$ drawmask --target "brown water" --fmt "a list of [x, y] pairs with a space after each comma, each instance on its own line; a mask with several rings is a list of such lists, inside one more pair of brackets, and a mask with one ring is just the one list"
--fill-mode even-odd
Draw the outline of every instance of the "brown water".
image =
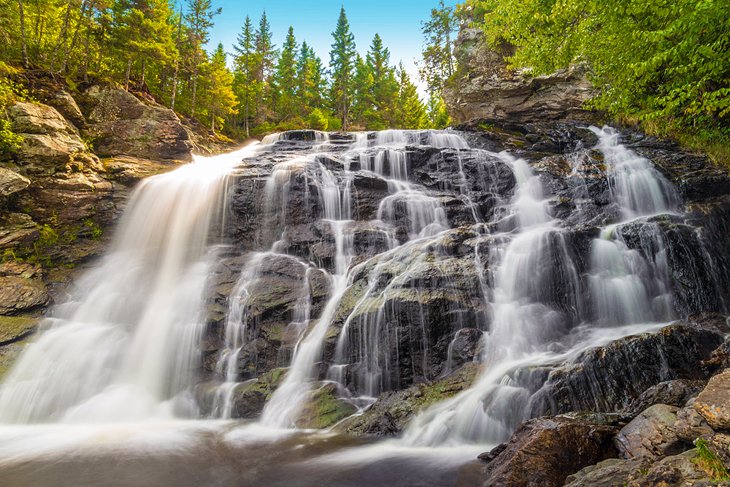
[[99, 486], [111, 487], [286, 486], [356, 487], [360, 486], [427, 487], [459, 487], [477, 484], [482, 467], [476, 459], [479, 449], [407, 449], [396, 441], [376, 442], [329, 434], [267, 430], [256, 426], [217, 422], [176, 423], [148, 423], [92, 426], [80, 425], [60, 427], [55, 425], [0, 428], [0, 484], [4, 487], [76, 487]]

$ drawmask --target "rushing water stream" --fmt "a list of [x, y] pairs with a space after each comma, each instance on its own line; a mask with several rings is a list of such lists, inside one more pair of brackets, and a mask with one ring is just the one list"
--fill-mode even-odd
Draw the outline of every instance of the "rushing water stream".
[[[583, 263], [577, 262], [569, 240], [571, 227], [554, 214], [552, 196], [531, 163], [514, 155], [474, 148], [456, 132], [392, 131], [347, 135], [309, 132], [309, 145], [280, 133], [232, 154], [197, 160], [173, 172], [143, 180], [132, 196], [108, 253], [77, 284], [71, 301], [55, 307], [0, 388], [0, 466], [10, 485], [53, 485], [57, 475], [68, 475], [68, 485], [93, 485], [102, 477], [105, 485], [392, 485], [470, 485], [475, 455], [508, 438], [519, 424], [530, 417], [533, 390], [520, 380], [520, 370], [572, 361], [583, 351], [635, 333], [652, 330], [677, 317], [670, 284], [666, 244], [650, 217], [679, 214], [682, 202], [675, 188], [648, 161], [621, 144], [615, 130], [593, 128], [604, 163], [611, 201], [620, 216], [604, 219]], [[468, 389], [419, 412], [399, 439], [374, 444], [328, 432], [301, 432], [301, 416], [316, 390], [326, 384], [359, 415], [383, 393], [431, 378], [433, 319], [448, 327], [448, 359], [436, 373], [446, 377], [453, 371], [457, 342], [473, 331], [479, 335], [480, 375]], [[230, 241], [231, 193], [240, 165], [257, 168], [258, 158], [269, 162], [259, 204], [259, 229], [245, 237], [254, 250], [241, 253], [236, 283], [232, 284], [208, 383], [213, 384], [209, 409], [202, 412], [195, 391], [201, 380], [208, 280], [220, 260], [237, 249]], [[279, 352], [278, 364], [287, 370], [253, 424], [234, 422], [240, 392], [259, 380], [241, 372], [261, 334], [261, 282], [275, 265], [289, 266], [300, 279], [287, 298], [292, 304], [281, 333], [292, 346]], [[319, 213], [313, 218], [332, 249], [319, 261], [292, 250], [292, 223], [287, 209], [301, 192]], [[457, 169], [445, 185], [413, 173], [411, 154], [421, 149], [457, 159]], [[577, 146], [571, 156], [576, 214], [591, 202], [580, 173], [587, 151]], [[457, 260], [449, 249], [456, 237], [452, 209], [457, 203], [466, 209], [461, 225], [470, 245]], [[370, 217], [364, 218], [362, 180], [384, 191]], [[626, 241], [622, 228], [639, 222], [643, 228], [642, 252]], [[447, 303], [439, 313], [421, 304], [434, 296]], [[499, 189], [500, 179], [515, 181], [513, 190]], [[489, 206], [475, 188], [488, 188]], [[414, 323], [404, 338], [402, 320]], [[400, 356], [406, 342], [410, 356]]]

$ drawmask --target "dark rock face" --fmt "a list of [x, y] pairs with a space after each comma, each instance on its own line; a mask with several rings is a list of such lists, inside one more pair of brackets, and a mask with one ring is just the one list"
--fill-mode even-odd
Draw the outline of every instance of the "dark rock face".
[[656, 333], [649, 333], [618, 340], [604, 347], [588, 350], [572, 364], [542, 371], [547, 376], [544, 385], [532, 398], [533, 415], [547, 412], [558, 413], [577, 410], [616, 411], [629, 406], [649, 388], [663, 382], [678, 379], [694, 381], [707, 379], [707, 372], [703, 370], [703, 361], [710, 357], [714, 350], [723, 343], [726, 326], [723, 319], [710, 319], [705, 321], [680, 323], [669, 326]]
[[617, 452], [613, 446], [612, 439], [617, 430], [615, 426], [593, 423], [583, 420], [564, 417], [532, 419], [521, 426], [502, 450], [487, 464], [485, 486], [536, 486], [562, 486], [569, 475], [587, 466], [615, 456]]
[[[307, 266], [333, 273], [337, 243], [333, 225], [325, 216], [327, 195], [322, 180], [330, 177], [351, 199], [344, 234], [353, 250], [347, 289], [339, 302], [323, 345], [319, 379], [335, 377], [351, 394], [380, 396], [352, 433], [397, 435], [412, 415], [414, 388], [448, 379], [455, 369], [483, 357], [482, 333], [492, 325], [494, 273], [502, 258], [497, 252], [519, 232], [519, 223], [508, 208], [518, 189], [512, 160], [502, 150], [523, 158], [538, 177], [555, 226], [540, 239], [541, 258], [529, 268], [535, 272], [524, 298], [544, 304], [555, 315], [554, 328], [544, 331], [557, 352], [588, 323], [598, 318], [592, 281], [594, 243], [611, 224], [612, 237], [633, 254], [650, 263], [640, 272], [651, 296], [667, 301], [671, 316], [680, 317], [699, 312], [725, 312], [725, 277], [730, 265], [720, 244], [730, 236], [730, 203], [719, 184], [703, 192], [702, 186], [727, 175], [699, 157], [682, 173], [682, 160], [688, 158], [670, 145], [629, 131], [620, 139], [638, 153], [661, 160], [656, 169], [681, 189], [687, 213], [671, 213], [626, 220], [616, 200], [604, 153], [596, 149], [597, 135], [577, 121], [536, 122], [474, 121], [460, 127], [471, 148], [442, 148], [431, 145], [435, 138], [427, 132], [406, 133], [406, 145], [396, 151], [362, 145], [354, 155], [346, 150], [359, 136], [302, 131], [283, 134], [257, 156], [242, 163], [232, 179], [228, 235], [235, 260], [210, 303], [214, 316], [206, 335], [206, 378], [213, 377], [223, 341], [223, 319], [232, 289], [254, 252], [269, 249], [275, 254], [250, 283], [246, 344], [239, 360], [239, 379], [248, 381], [273, 368], [288, 366], [301, 327], [292, 327]], [[723, 362], [721, 347], [728, 330], [722, 317], [707, 315], [589, 349], [571, 360], [510, 371], [506, 377], [523, 391], [508, 429], [531, 417], [581, 410], [621, 412], [632, 417], [657, 402], [682, 407]], [[414, 186], [443, 209], [447, 230], [435, 238], [413, 240], [411, 217], [402, 201], [387, 207], [394, 191], [391, 176], [401, 162], [407, 170], [400, 183]], [[317, 294], [309, 311], [310, 327], [319, 319], [330, 291], [325, 272], [308, 273], [310, 286]], [[369, 170], [377, 159], [385, 176]], [[311, 284], [316, 273], [321, 284]]]
[[510, 71], [503, 58], [511, 54], [512, 49], [508, 46], [496, 51], [489, 48], [480, 29], [464, 28], [460, 33], [455, 46], [456, 54], [462, 67], [459, 71], [464, 73], [445, 89], [444, 95], [450, 114], [459, 122], [477, 119], [487, 119], [510, 120], [515, 122], [588, 117], [581, 109], [582, 105], [595, 94], [594, 90], [586, 75], [586, 69], [583, 65], [560, 71], [548, 76], [530, 77], [525, 73]]

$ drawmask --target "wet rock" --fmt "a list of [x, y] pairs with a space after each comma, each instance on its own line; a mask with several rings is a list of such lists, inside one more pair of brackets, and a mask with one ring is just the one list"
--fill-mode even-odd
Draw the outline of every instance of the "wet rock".
[[639, 457], [658, 458], [680, 453], [686, 449], [683, 442], [678, 438], [674, 430], [674, 425], [677, 420], [677, 407], [660, 404], [655, 404], [641, 413], [627, 425], [622, 428], [616, 437], [616, 445], [623, 458], [632, 458]]
[[418, 384], [397, 392], [387, 392], [381, 395], [375, 403], [363, 414], [344, 423], [340, 429], [352, 435], [395, 436], [402, 432], [411, 419], [415, 416], [418, 411], [435, 403], [449, 398], [466, 389], [471, 385], [478, 373], [480, 366], [475, 363], [469, 363], [445, 378], [429, 383]]
[[484, 486], [536, 486], [562, 486], [568, 476], [583, 468], [616, 455], [612, 440], [617, 428], [612, 426], [598, 425], [582, 420], [563, 417], [530, 419], [517, 430], [507, 444], [506, 448], [487, 465]]
[[146, 104], [127, 91], [112, 85], [93, 85], [83, 93], [81, 106], [87, 121], [86, 133], [92, 138], [95, 153], [103, 158], [122, 155], [153, 160], [171, 160], [190, 161], [192, 144], [187, 131], [173, 111], [156, 104]]
[[480, 351], [484, 333], [480, 330], [472, 328], [463, 328], [457, 331], [454, 339], [449, 346], [449, 356], [451, 361], [448, 365], [456, 369], [466, 363], [471, 362], [477, 359]]
[[706, 382], [701, 380], [689, 380], [677, 379], [679, 380], [665, 381], [651, 387], [645, 391], [625, 409], [626, 414], [632, 416], [636, 416], [646, 409], [656, 404], [663, 404], [678, 407], [682, 407], [691, 399], [697, 396], [705, 386]]
[[11, 170], [1, 167], [0, 168], [0, 198], [5, 198], [18, 192], [26, 189], [30, 184], [30, 180], [23, 176]]
[[701, 365], [724, 340], [726, 326], [724, 320], [688, 320], [665, 327], [656, 332], [630, 336], [584, 352], [572, 363], [552, 368], [532, 370], [531, 376], [540, 383], [544, 382], [531, 400], [532, 416], [547, 412], [558, 413], [579, 410], [588, 410], [610, 412], [626, 408], [647, 389], [659, 383], [676, 379], [705, 380], [709, 377]]
[[694, 406], [696, 399], [691, 399], [686, 406], [677, 411], [677, 418], [673, 428], [678, 438], [690, 444], [694, 442], [699, 437], [712, 435], [714, 432], [704, 419], [702, 415], [698, 413]]
[[694, 404], [695, 409], [702, 415], [710, 426], [716, 430], [730, 430], [730, 370], [727, 370], [711, 378], [703, 391], [698, 395]]
[[340, 397], [340, 392], [338, 386], [333, 383], [326, 383], [317, 389], [311, 392], [309, 398], [303, 405], [296, 423], [296, 427], [307, 429], [323, 429], [332, 426], [355, 413], [357, 409], [354, 405]]

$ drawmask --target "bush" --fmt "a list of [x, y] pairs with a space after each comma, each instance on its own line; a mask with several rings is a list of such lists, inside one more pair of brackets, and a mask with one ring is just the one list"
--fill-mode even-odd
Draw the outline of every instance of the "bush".
[[329, 120], [326, 114], [321, 111], [319, 108], [315, 109], [309, 114], [308, 119], [309, 127], [314, 130], [327, 131], [329, 126]]

